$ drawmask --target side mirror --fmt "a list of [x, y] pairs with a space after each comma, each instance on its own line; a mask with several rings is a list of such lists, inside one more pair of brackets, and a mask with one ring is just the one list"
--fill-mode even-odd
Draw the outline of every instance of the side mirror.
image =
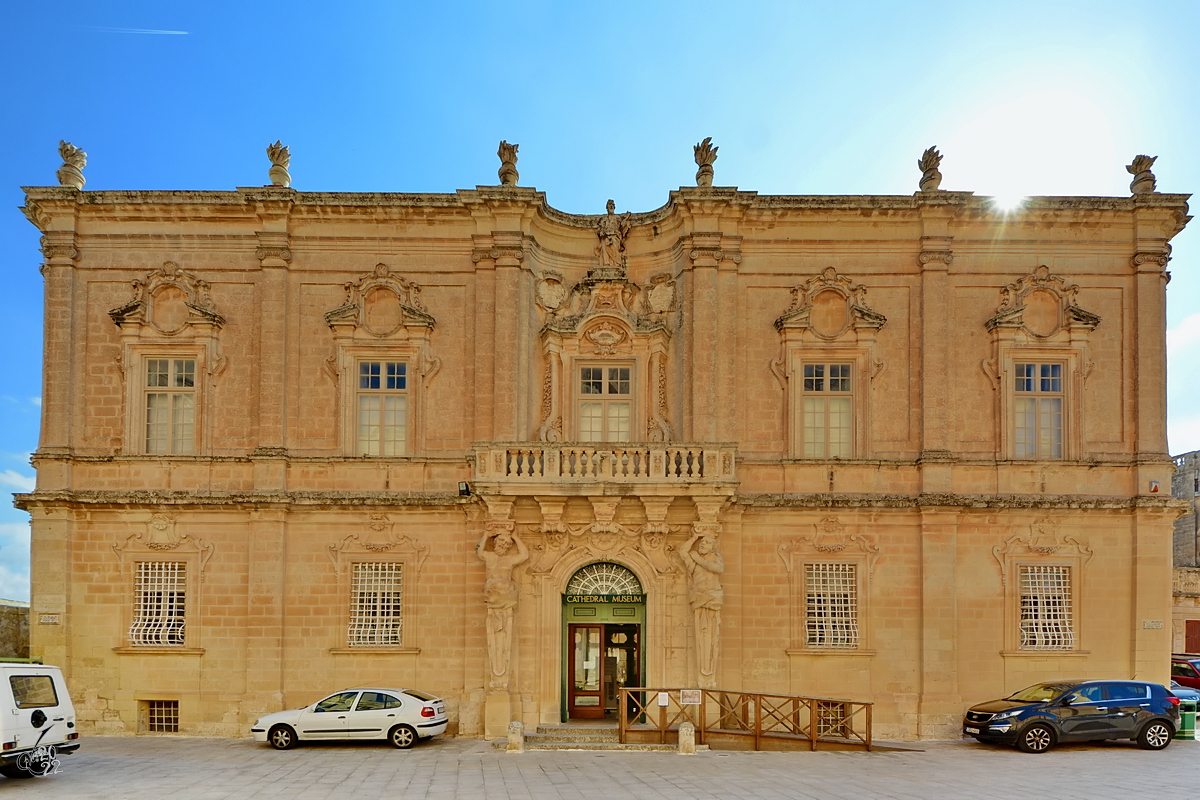
[[1063, 706], [1071, 706], [1074, 700], [1074, 695], [1068, 695], [1063, 698], [1061, 702]]

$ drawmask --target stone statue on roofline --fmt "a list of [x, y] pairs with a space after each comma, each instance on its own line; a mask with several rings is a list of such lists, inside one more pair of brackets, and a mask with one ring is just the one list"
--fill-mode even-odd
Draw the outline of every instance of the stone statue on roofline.
[[497, 174], [502, 186], [516, 186], [519, 176], [516, 166], [518, 158], [518, 144], [511, 144], [503, 140], [499, 143], [498, 156], [502, 162]]
[[1135, 195], [1152, 193], [1156, 192], [1156, 179], [1151, 169], [1158, 156], [1136, 155], [1131, 164], [1126, 166], [1127, 171], [1134, 176], [1133, 180], [1130, 185], [1131, 192]]
[[79, 148], [64, 140], [60, 140], [59, 152], [64, 164], [57, 171], [56, 175], [60, 185], [82, 190], [85, 183], [85, 179], [82, 173], [82, 169], [86, 164], [86, 153]]
[[615, 202], [609, 198], [606, 207], [607, 213], [599, 218], [597, 225], [597, 233], [599, 240], [596, 249], [600, 267], [611, 267], [624, 268], [626, 263], [625, 248], [625, 240], [632, 226], [631, 213], [627, 212], [619, 216], [615, 215]]
[[699, 168], [696, 174], [697, 187], [711, 187], [713, 182], [714, 174], [713, 164], [717, 158], [717, 152], [719, 148], [711, 145], [712, 137], [707, 137], [702, 141], [694, 146], [694, 158]]
[[290, 161], [290, 154], [288, 146], [282, 145], [278, 139], [274, 144], [268, 145], [266, 152], [272, 164], [269, 170], [269, 176], [272, 186], [290, 187], [291, 177], [288, 168]]
[[920, 183], [920, 190], [924, 192], [938, 191], [942, 178], [939, 168], [943, 157], [934, 146], [930, 146], [923, 154], [921, 158], [917, 163], [922, 172]]

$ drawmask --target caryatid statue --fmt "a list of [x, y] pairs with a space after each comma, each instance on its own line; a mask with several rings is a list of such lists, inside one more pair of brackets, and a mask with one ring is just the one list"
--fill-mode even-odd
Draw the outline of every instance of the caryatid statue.
[[707, 137], [702, 141], [694, 146], [694, 157], [699, 168], [696, 174], [697, 187], [711, 187], [714, 176], [714, 170], [713, 165], [717, 157], [718, 148], [711, 145], [711, 137]]
[[724, 569], [723, 557], [716, 550], [716, 538], [713, 534], [696, 532], [683, 548], [682, 555], [689, 577], [689, 603], [693, 614], [700, 682], [703, 687], [710, 688], [715, 685], [715, 672], [719, 647], [721, 612], [723, 604], [723, 590], [721, 579]]
[[272, 164], [269, 170], [269, 178], [272, 186], [290, 187], [291, 177], [288, 168], [290, 161], [290, 154], [288, 146], [282, 145], [278, 139], [274, 144], [268, 145], [266, 152]]
[[60, 140], [59, 152], [64, 164], [56, 172], [60, 185], [82, 190], [85, 183], [85, 179], [82, 173], [82, 169], [86, 164], [86, 153], [68, 142]]
[[615, 213], [615, 204], [613, 200], [609, 199], [606, 206], [606, 215], [600, 217], [597, 223], [597, 233], [599, 240], [596, 249], [600, 266], [616, 267], [625, 268], [625, 240], [632, 226], [630, 211], [618, 217]]
[[920, 190], [924, 192], [938, 191], [942, 178], [939, 168], [943, 157], [934, 145], [927, 149], [917, 163], [922, 172], [920, 183]]
[[498, 174], [501, 184], [505, 186], [516, 186], [519, 176], [516, 167], [519, 145], [502, 140], [499, 145], [498, 156], [502, 162]]
[[[476, 549], [477, 556], [485, 563], [484, 600], [487, 608], [486, 627], [490, 672], [489, 686], [496, 691], [508, 688], [514, 614], [519, 597], [518, 585], [513, 579], [513, 570], [528, 559], [528, 550], [516, 534], [512, 521], [494, 521], [488, 523]], [[487, 547], [489, 539], [493, 540], [491, 551]]]

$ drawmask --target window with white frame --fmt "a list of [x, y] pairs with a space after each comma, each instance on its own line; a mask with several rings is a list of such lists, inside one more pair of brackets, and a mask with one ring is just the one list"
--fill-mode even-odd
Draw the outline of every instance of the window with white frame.
[[1059, 363], [1020, 362], [1015, 364], [1014, 431], [1014, 457], [1018, 459], [1063, 459], [1063, 365]]
[[146, 358], [145, 363], [145, 393], [144, 397], [145, 451], [149, 454], [193, 454], [195, 450], [196, 389], [195, 385], [196, 359], [160, 358]]
[[632, 367], [628, 365], [586, 365], [579, 368], [578, 428], [580, 441], [591, 442], [630, 442], [632, 427], [633, 404], [632, 383]]
[[857, 565], [850, 563], [807, 563], [805, 567], [805, 626], [806, 646], [813, 648], [857, 648], [859, 644]]
[[183, 646], [185, 642], [186, 562], [143, 561], [136, 563], [135, 573], [133, 618], [128, 635], [130, 644], [140, 646]]
[[803, 393], [800, 425], [802, 436], [802, 456], [806, 458], [847, 458], [853, 456], [853, 416], [852, 365], [848, 363], [804, 363], [803, 368]]
[[402, 456], [407, 454], [408, 404], [407, 363], [402, 361], [359, 361], [356, 394], [358, 455], [371, 456]]
[[1070, 566], [1036, 565], [1019, 565], [1018, 569], [1020, 592], [1019, 648], [1023, 650], [1071, 650], [1075, 648], [1071, 570]]
[[347, 638], [347, 644], [351, 647], [376, 646], [398, 646], [402, 644], [403, 622], [403, 564], [394, 562], [366, 562], [352, 564], [350, 614]]

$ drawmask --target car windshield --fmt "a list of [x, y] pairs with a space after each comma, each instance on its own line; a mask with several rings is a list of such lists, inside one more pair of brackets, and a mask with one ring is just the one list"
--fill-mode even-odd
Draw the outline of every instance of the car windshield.
[[1056, 698], [1073, 688], [1074, 684], [1050, 683], [1045, 683], [1032, 686], [1015, 693], [1006, 699], [1023, 702], [1046, 702]]

